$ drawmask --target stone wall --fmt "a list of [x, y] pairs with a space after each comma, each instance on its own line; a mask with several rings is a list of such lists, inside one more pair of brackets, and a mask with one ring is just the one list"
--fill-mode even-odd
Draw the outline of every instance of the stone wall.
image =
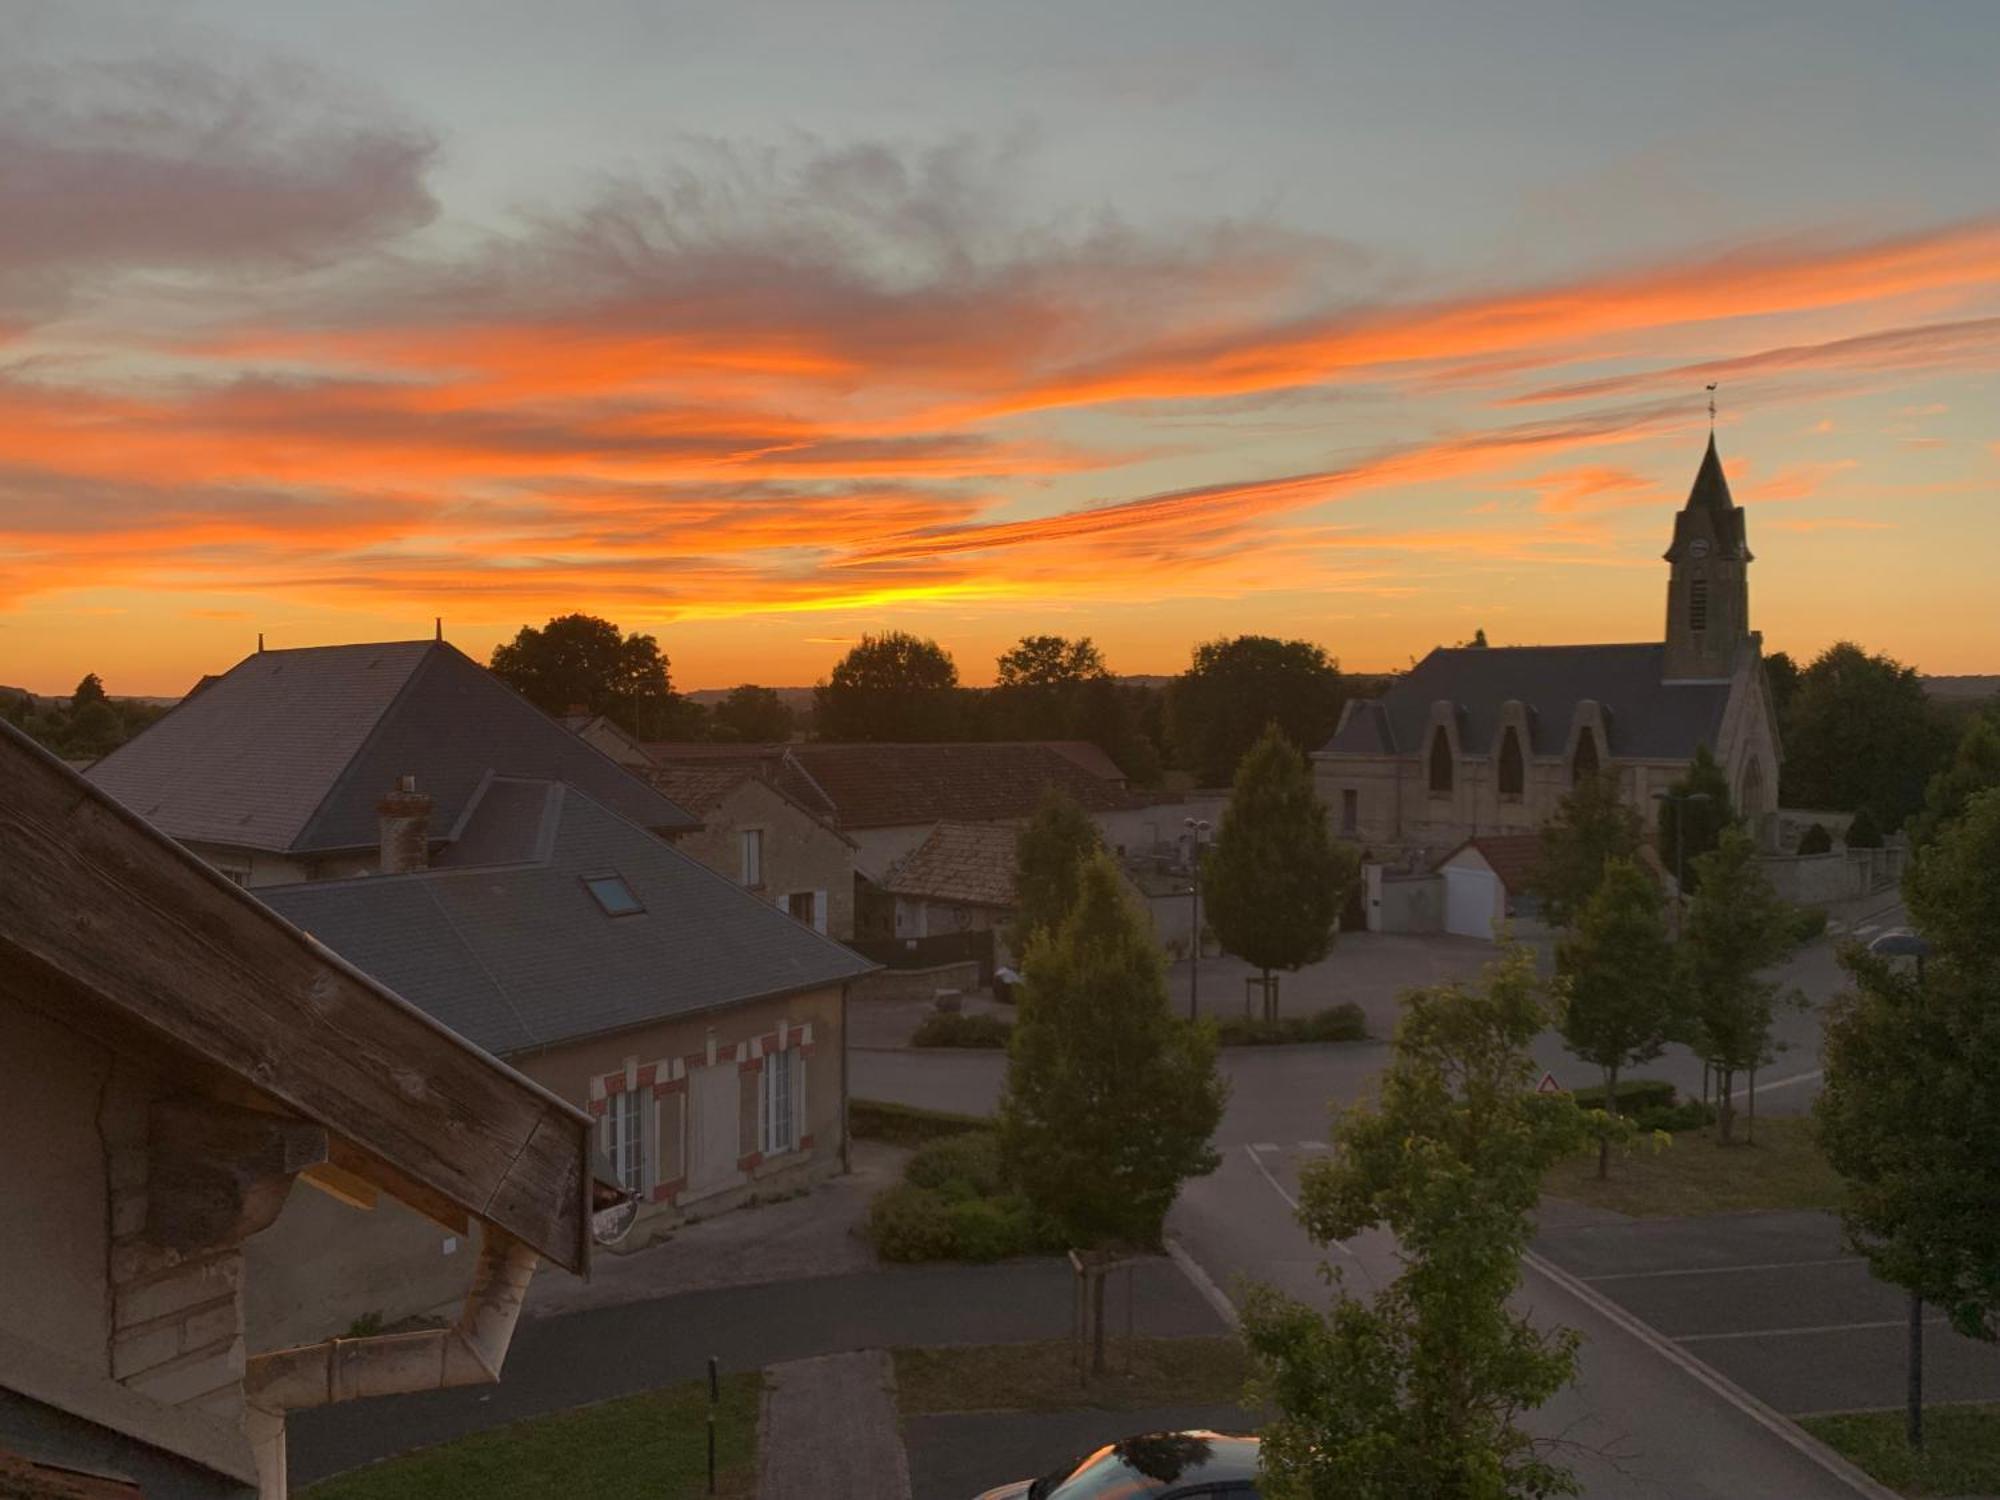
[[1900, 880], [1906, 851], [1899, 845], [1880, 848], [1838, 850], [1822, 855], [1768, 857], [1762, 864], [1779, 896], [1798, 905], [1823, 905], [1889, 891]]
[[948, 989], [969, 992], [980, 988], [980, 965], [975, 961], [968, 960], [921, 969], [881, 969], [862, 977], [850, 987], [850, 1003], [857, 1005], [887, 1002], [905, 1002], [916, 999], [930, 1000], [938, 990]]
[[762, 831], [762, 883], [755, 893], [784, 910], [792, 892], [826, 892], [826, 933], [842, 942], [855, 936], [854, 848], [842, 836], [818, 821], [757, 777], [747, 777], [703, 817], [704, 828], [676, 838], [675, 847], [735, 884], [742, 881], [741, 833], [752, 828]]

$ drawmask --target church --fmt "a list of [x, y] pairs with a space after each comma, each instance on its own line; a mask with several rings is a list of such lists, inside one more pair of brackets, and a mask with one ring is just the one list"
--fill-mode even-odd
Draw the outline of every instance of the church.
[[1736, 811], [1768, 846], [1773, 837], [1780, 749], [1773, 707], [1762, 664], [1761, 637], [1750, 626], [1745, 512], [1733, 502], [1712, 435], [1690, 493], [1673, 524], [1663, 640], [1639, 643], [1498, 647], [1480, 645], [1434, 649], [1378, 699], [1348, 701], [1331, 741], [1313, 755], [1315, 780], [1338, 834], [1383, 855], [1399, 850], [1414, 861], [1435, 858], [1474, 838], [1535, 832], [1581, 777], [1612, 774], [1625, 801], [1653, 828], [1656, 796], [1684, 774], [1700, 746], [1707, 746], [1728, 776]]

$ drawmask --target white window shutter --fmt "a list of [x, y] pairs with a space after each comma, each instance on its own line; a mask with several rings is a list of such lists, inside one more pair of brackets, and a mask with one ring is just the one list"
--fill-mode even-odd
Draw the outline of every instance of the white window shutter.
[[828, 930], [828, 892], [823, 889], [813, 891], [813, 927], [819, 933], [826, 934]]
[[795, 1051], [793, 1055], [794, 1076], [793, 1081], [793, 1146], [797, 1145], [806, 1132], [807, 1071], [808, 1061], [803, 1051]]

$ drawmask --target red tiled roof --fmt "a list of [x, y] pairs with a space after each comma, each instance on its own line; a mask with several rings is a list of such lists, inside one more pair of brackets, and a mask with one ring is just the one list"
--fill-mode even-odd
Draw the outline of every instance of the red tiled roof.
[[943, 902], [1011, 910], [1015, 902], [1016, 830], [1010, 826], [992, 823], [973, 824], [941, 822], [918, 847], [891, 869], [877, 887], [886, 893]]
[[1477, 850], [1508, 892], [1514, 894], [1521, 894], [1531, 882], [1542, 849], [1539, 833], [1476, 836], [1453, 850], [1446, 860], [1469, 847]]

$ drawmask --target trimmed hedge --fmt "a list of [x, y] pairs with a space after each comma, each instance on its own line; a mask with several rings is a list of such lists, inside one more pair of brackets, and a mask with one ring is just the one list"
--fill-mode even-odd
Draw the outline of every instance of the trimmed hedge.
[[[1635, 1078], [1620, 1081], [1618, 1092], [1619, 1114], [1633, 1117], [1646, 1110], [1672, 1108], [1676, 1100], [1676, 1089], [1670, 1081], [1656, 1079]], [[1601, 1109], [1606, 1107], [1606, 1089], [1601, 1085], [1593, 1085], [1571, 1091], [1575, 1102], [1584, 1109]]]
[[1629, 1113], [1635, 1127], [1644, 1132], [1663, 1131], [1669, 1133], [1678, 1133], [1705, 1128], [1714, 1122], [1717, 1112], [1714, 1106], [1699, 1100], [1687, 1100], [1667, 1107], [1653, 1107]]
[[1822, 855], [1832, 852], [1833, 844], [1832, 836], [1824, 824], [1815, 822], [1809, 826], [1801, 837], [1797, 851], [1800, 856]]
[[1218, 1039], [1223, 1046], [1268, 1045], [1345, 1042], [1365, 1039], [1367, 1035], [1364, 1013], [1358, 1005], [1345, 1003], [1321, 1010], [1308, 1017], [1284, 1017], [1272, 1022], [1252, 1018], [1226, 1017], [1217, 1021]]
[[919, 1148], [904, 1169], [904, 1182], [940, 1193], [949, 1199], [997, 1196], [1003, 1192], [1004, 1182], [997, 1135], [989, 1129], [938, 1139]]
[[971, 1132], [991, 1131], [993, 1121], [987, 1118], [926, 1109], [892, 1102], [851, 1099], [848, 1111], [850, 1133], [853, 1138], [877, 1140], [904, 1147], [918, 1147], [925, 1143]]
[[934, 1012], [923, 1021], [911, 1039], [911, 1046], [921, 1048], [1006, 1048], [1011, 1034], [1011, 1023], [1000, 1017], [985, 1013]]

